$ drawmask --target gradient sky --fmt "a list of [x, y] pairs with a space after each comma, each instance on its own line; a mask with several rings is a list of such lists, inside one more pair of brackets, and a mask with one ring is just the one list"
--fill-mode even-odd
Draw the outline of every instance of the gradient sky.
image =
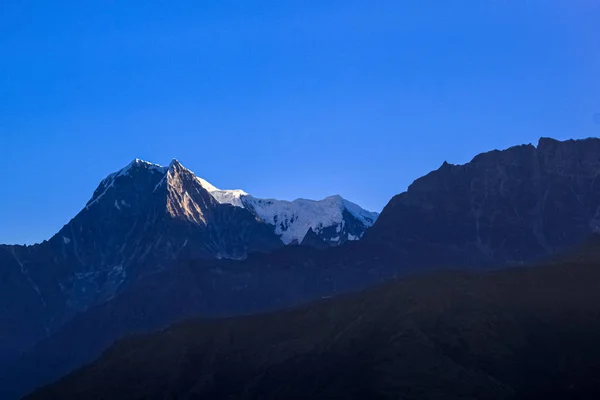
[[600, 3], [596, 0], [378, 0], [128, 1], [50, 1], [4, 0], [0, 2], [0, 163], [5, 167], [0, 186], [0, 243], [33, 243], [50, 237], [82, 208], [101, 179], [137, 157], [165, 165], [174, 158], [220, 188], [242, 188], [255, 196], [282, 198], [319, 198], [338, 193], [372, 210], [380, 210], [394, 194], [401, 192], [417, 177], [447, 162], [464, 164], [479, 152], [524, 143], [536, 143], [540, 135], [562, 139], [597, 136], [600, 131]]

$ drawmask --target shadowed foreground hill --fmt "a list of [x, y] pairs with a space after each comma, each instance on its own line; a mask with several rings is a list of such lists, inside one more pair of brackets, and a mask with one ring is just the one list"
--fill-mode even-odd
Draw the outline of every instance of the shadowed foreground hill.
[[276, 313], [217, 320], [192, 320], [155, 334], [135, 336], [118, 342], [93, 363], [30, 395], [27, 399], [114, 399], [329, 398], [476, 399], [568, 399], [600, 398], [600, 267], [580, 256], [579, 261], [534, 268], [519, 268], [480, 274], [445, 272], [395, 281], [363, 292], [320, 301], [301, 307]]

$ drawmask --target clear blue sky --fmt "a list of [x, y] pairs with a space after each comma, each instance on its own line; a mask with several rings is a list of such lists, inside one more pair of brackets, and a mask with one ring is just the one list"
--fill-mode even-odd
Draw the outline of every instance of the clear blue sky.
[[597, 136], [600, 126], [593, 116], [600, 111], [600, 3], [596, 0], [357, 0], [119, 1], [50, 1], [4, 0], [0, 2], [0, 162], [4, 167], [0, 188], [0, 243], [33, 243], [50, 237], [82, 208], [101, 179], [137, 157], [166, 165], [173, 157], [220, 188], [242, 188], [254, 195], [291, 199], [298, 197], [318, 198], [337, 193], [370, 209], [380, 210], [391, 196], [404, 190], [417, 177], [447, 162], [464, 163], [480, 151], [536, 141], [540, 135], [560, 138]]

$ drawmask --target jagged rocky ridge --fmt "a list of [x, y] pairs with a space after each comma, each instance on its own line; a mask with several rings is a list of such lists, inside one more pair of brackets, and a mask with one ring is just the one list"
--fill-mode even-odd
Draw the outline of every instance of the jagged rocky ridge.
[[[196, 315], [220, 316], [274, 309], [350, 290], [362, 288], [394, 276], [442, 267], [467, 268], [485, 268], [534, 262], [575, 245], [596, 230], [597, 212], [600, 202], [600, 191], [596, 178], [600, 171], [600, 139], [593, 139], [561, 142], [542, 138], [537, 146], [525, 145], [478, 155], [468, 164], [457, 166], [445, 163], [437, 170], [415, 181], [406, 192], [393, 198], [362, 240], [320, 251], [301, 247], [285, 247], [269, 255], [253, 256], [242, 262], [224, 260], [202, 263], [188, 262], [138, 281], [129, 291], [93, 308], [69, 322], [62, 330], [42, 341], [12, 369], [22, 376], [36, 368], [38, 359], [52, 359], [57, 362], [40, 374], [37, 383], [48, 382], [77, 365], [86, 362], [123, 334], [161, 328], [174, 321]], [[94, 325], [93, 334], [84, 335]]]

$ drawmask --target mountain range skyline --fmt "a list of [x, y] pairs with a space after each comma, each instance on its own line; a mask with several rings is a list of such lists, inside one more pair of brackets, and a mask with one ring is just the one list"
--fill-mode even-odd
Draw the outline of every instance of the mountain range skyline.
[[[332, 225], [342, 220], [341, 215], [331, 215], [332, 210], [325, 209], [333, 207], [334, 214], [337, 209], [347, 208], [361, 219], [361, 223], [371, 226], [377, 218], [378, 212], [368, 211], [336, 194], [331, 195], [319, 200], [308, 199], [302, 197], [291, 200], [282, 200], [269, 197], [263, 199], [254, 197], [242, 189], [219, 189], [203, 178], [195, 175], [192, 171], [186, 168], [174, 157], [166, 167], [136, 157], [125, 166], [115, 172], [111, 173], [100, 182], [100, 186], [94, 193], [83, 208], [88, 209], [103, 196], [105, 192], [97, 193], [104, 184], [107, 189], [112, 186], [115, 178], [126, 175], [133, 169], [141, 166], [166, 176], [172, 168], [181, 168], [193, 175], [200, 185], [210, 193], [219, 203], [232, 205], [243, 208], [262, 210], [258, 211], [257, 217], [269, 219], [271, 224], [277, 226], [277, 215], [273, 218], [271, 214], [288, 215], [306, 214], [307, 209], [309, 214], [300, 219], [300, 226], [297, 220], [293, 231], [283, 226], [277, 227], [278, 233], [285, 244], [295, 243], [300, 244], [308, 229], [321, 229]], [[52, 238], [55, 234], [34, 243], [26, 243], [23, 245], [34, 245], [42, 243]], [[350, 233], [350, 240], [358, 240], [361, 234], [355, 237]], [[21, 243], [4, 243], [0, 244], [13, 245], [21, 245]], [[116, 208], [121, 209], [120, 203], [115, 203]], [[130, 204], [123, 203], [124, 206], [130, 207]], [[316, 225], [326, 223], [320, 228]], [[321, 221], [323, 217], [327, 217], [325, 221]]]
[[[29, 240], [10, 239], [14, 233], [13, 226], [6, 225], [0, 226], [0, 244], [15, 245], [35, 245], [49, 239], [77, 213], [88, 201], [91, 197], [90, 193], [94, 193], [92, 188], [86, 196], [79, 192], [78, 197], [87, 198], [79, 208], [75, 207], [67, 217], [63, 224], [53, 228], [49, 227], [46, 233], [41, 234], [37, 237]], [[439, 163], [429, 170], [424, 171], [407, 182], [404, 188], [400, 186], [400, 190], [392, 190], [395, 194], [404, 191], [414, 180], [430, 171], [435, 169], [446, 162], [455, 165], [462, 165], [467, 163], [479, 154], [491, 151], [485, 148], [484, 151], [474, 154], [468, 157], [462, 162], [452, 162], [452, 156], [439, 160]], [[329, 193], [319, 199], [312, 199], [308, 196], [303, 196], [292, 198], [281, 197], [268, 195], [260, 197], [268, 199], [277, 199], [286, 202], [292, 202], [296, 200], [303, 200], [316, 201], [323, 200], [330, 197], [340, 196], [344, 198], [348, 198], [342, 193]], [[150, 160], [134, 157], [128, 162], [124, 163], [111, 169], [118, 171], [137, 161], [143, 162], [163, 168], [163, 165], [168, 165], [175, 161], [179, 162], [178, 158], [171, 158], [168, 162], [163, 164], [155, 163], [154, 160]], [[253, 193], [244, 186], [234, 187], [237, 185], [222, 185], [218, 182], [217, 186], [228, 187], [227, 191], [240, 191], [247, 195], [246, 191]], [[379, 213], [387, 203], [391, 197], [384, 200], [382, 206], [376, 209], [365, 207], [364, 208], [374, 212]], [[212, 185], [210, 176], [200, 174], [203, 180], [211, 186], [216, 189], [216, 187]], [[583, 140], [591, 136], [581, 137], [574, 136], [565, 140]], [[44, 209], [45, 212], [52, 214], [56, 210]], [[100, 181], [110, 174], [106, 172], [98, 181]], [[534, 145], [540, 140], [538, 139], [527, 144]], [[277, 185], [274, 185], [274, 192], [277, 192]], [[26, 217], [22, 215], [16, 216], [12, 214], [12, 217]], [[63, 193], [63, 195], [71, 196], [71, 193]], [[356, 202], [359, 206], [365, 206], [359, 202]], [[5, 212], [9, 211], [5, 209], [0, 211]], [[507, 148], [514, 146], [514, 144], [506, 147]], [[562, 140], [560, 137], [555, 139]], [[497, 150], [505, 150], [503, 149], [494, 149]]]

